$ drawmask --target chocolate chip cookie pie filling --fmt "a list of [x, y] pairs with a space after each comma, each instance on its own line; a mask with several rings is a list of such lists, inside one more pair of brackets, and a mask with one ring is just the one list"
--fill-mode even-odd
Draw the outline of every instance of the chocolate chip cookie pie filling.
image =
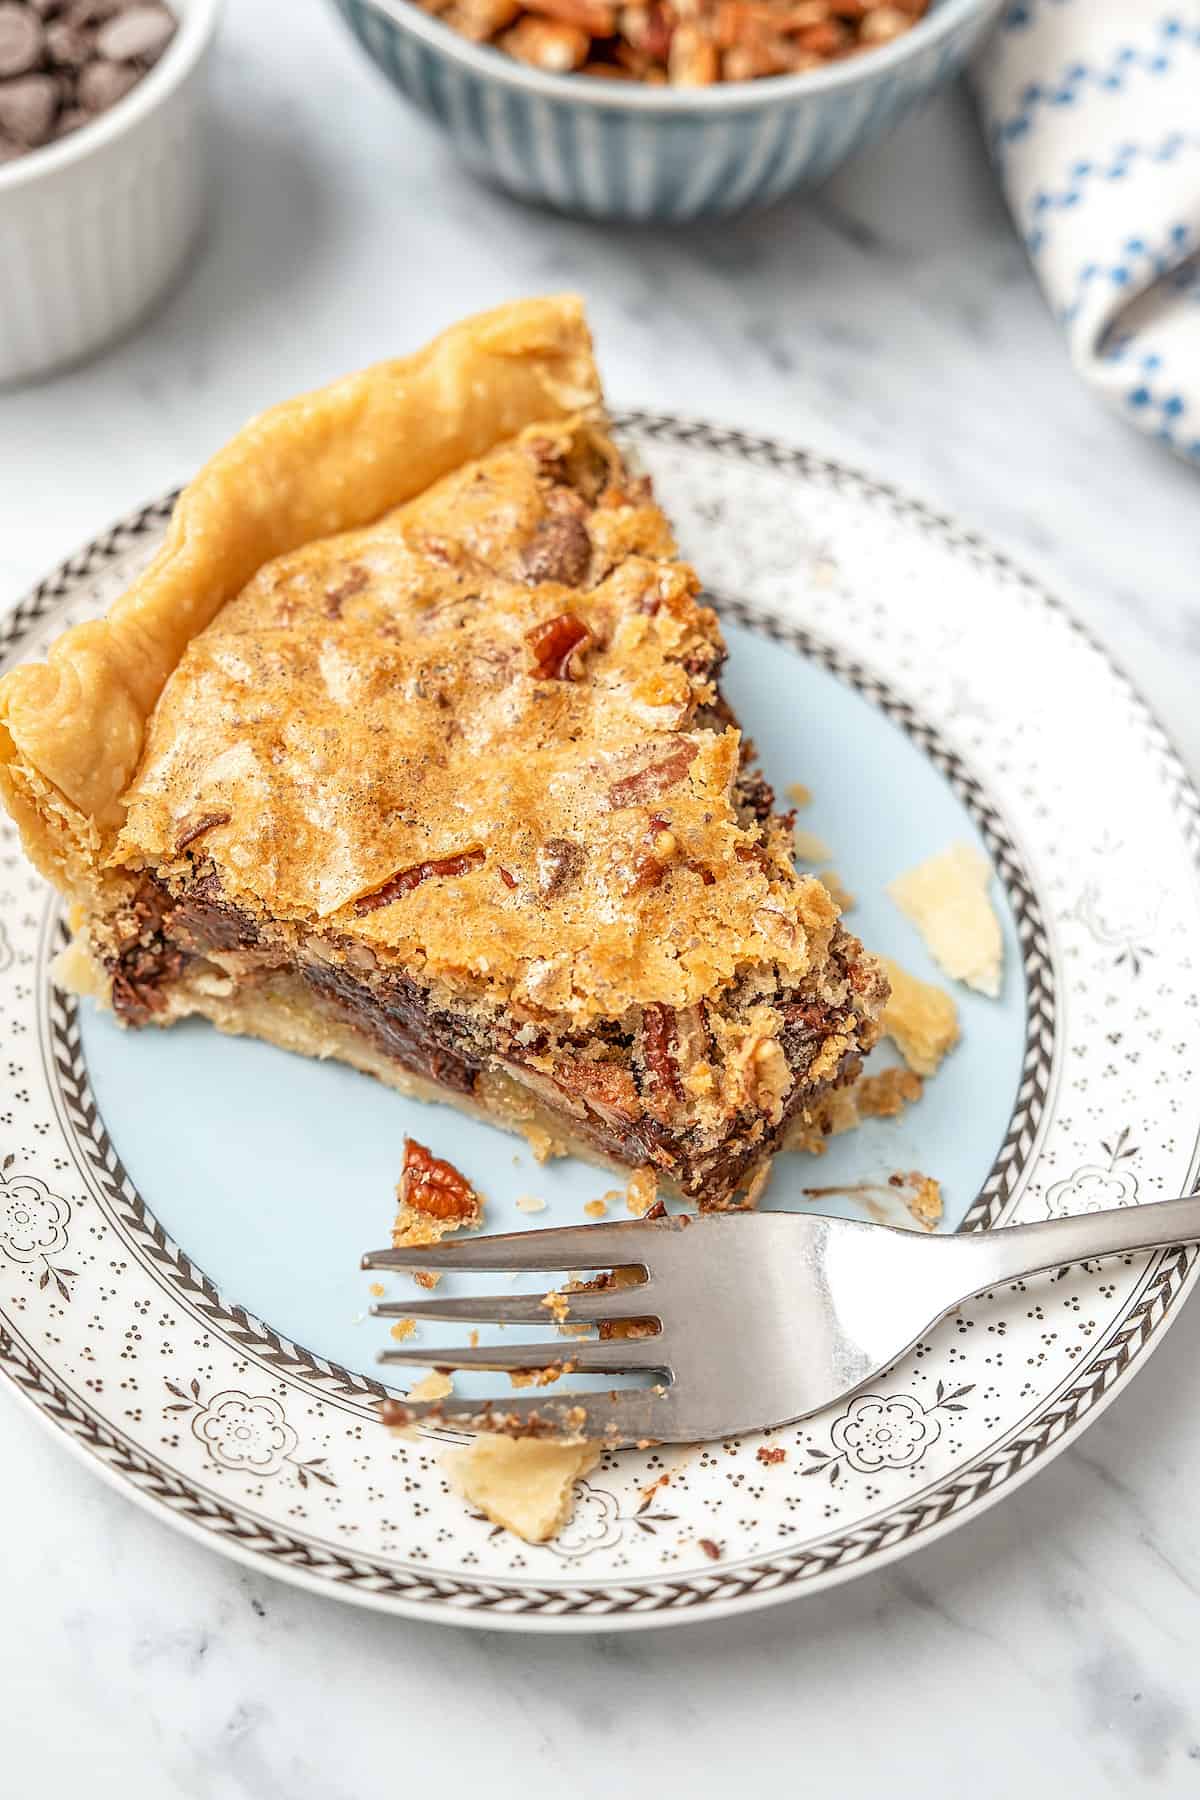
[[887, 983], [878, 965], [843, 927], [826, 887], [794, 869], [790, 831], [718, 686], [726, 646], [644, 478], [628, 470], [608, 433], [581, 306], [561, 298], [515, 304], [458, 325], [416, 356], [371, 369], [257, 418], [183, 492], [159, 556], [105, 618], [67, 631], [42, 665], [19, 668], [0, 681], [0, 788], [32, 858], [68, 898], [75, 935], [59, 973], [132, 1027], [165, 1026], [192, 1013], [307, 1055], [337, 1058], [415, 1095], [448, 1100], [554, 1148], [648, 1171], [704, 1207], [734, 1204], [795, 1122], [854, 1073], [876, 1037]]

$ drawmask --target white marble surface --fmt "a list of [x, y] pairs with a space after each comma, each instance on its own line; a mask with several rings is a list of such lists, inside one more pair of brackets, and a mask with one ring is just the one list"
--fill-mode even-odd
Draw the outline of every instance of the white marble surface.
[[[243, 1572], [145, 1516], [0, 1395], [0, 1794], [185, 1800], [353, 1800], [439, 1790], [546, 1796], [771, 1790], [851, 1797], [1189, 1794], [1200, 1788], [1200, 1554], [1193, 1526], [1200, 1473], [1200, 1305], [1185, 1313], [1150, 1366], [1074, 1450], [980, 1521], [881, 1575], [744, 1620], [656, 1635], [567, 1641], [477, 1635], [367, 1616]], [[323, 7], [292, 0], [243, 0], [230, 8], [219, 61], [213, 222], [207, 246], [186, 284], [136, 338], [84, 369], [0, 400], [0, 601], [15, 597], [97, 527], [189, 473], [253, 408], [419, 339], [455, 315], [514, 294], [570, 286], [587, 294], [612, 397], [774, 432], [873, 468], [981, 527], [1045, 575], [1124, 659], [1200, 771], [1198, 477], [1109, 417], [1074, 380], [996, 199], [963, 95], [954, 94], [839, 176], [822, 195], [738, 224], [660, 231], [595, 229], [532, 213], [481, 190], [447, 161], [439, 140], [390, 98]]]

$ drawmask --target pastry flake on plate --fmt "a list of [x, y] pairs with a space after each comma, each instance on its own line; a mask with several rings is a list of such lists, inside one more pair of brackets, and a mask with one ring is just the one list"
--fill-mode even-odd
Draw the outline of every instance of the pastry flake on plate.
[[34, 860], [78, 908], [89, 977], [125, 1025], [166, 1025], [190, 1013], [313, 1056], [339, 1058], [415, 1094], [449, 1099], [487, 1118], [628, 1169], [644, 1169], [703, 1204], [730, 1204], [806, 1105], [852, 1075], [876, 1036], [887, 985], [819, 881], [796, 873], [788, 834], [717, 685], [725, 643], [658, 506], [609, 438], [580, 302], [560, 298], [516, 303], [456, 326], [415, 356], [373, 368], [261, 415], [218, 454], [181, 495], [163, 549], [106, 618], [68, 630], [41, 665], [16, 669], [0, 683], [0, 789]]
[[929, 951], [945, 973], [993, 999], [1000, 995], [1003, 970], [1003, 941], [1000, 923], [988, 893], [993, 872], [986, 857], [971, 845], [957, 844], [897, 877], [886, 890], [899, 909], [919, 930]]
[[452, 1488], [494, 1522], [532, 1543], [543, 1543], [556, 1536], [569, 1519], [574, 1505], [574, 1483], [597, 1465], [601, 1447], [591, 1442], [561, 1443], [548, 1440], [481, 1434], [465, 1447], [444, 1451], [439, 1461]]
[[951, 996], [933, 984], [924, 982], [910, 974], [892, 959], [882, 958], [891, 992], [881, 1017], [882, 1030], [896, 1045], [910, 1070], [927, 1079], [935, 1074], [946, 1054], [958, 1043], [960, 1034], [957, 1006]]

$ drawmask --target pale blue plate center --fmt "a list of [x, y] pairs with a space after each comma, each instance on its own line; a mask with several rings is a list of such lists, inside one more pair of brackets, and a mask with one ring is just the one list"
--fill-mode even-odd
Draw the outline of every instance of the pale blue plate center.
[[[582, 1222], [584, 1202], [618, 1185], [615, 1178], [573, 1159], [539, 1167], [520, 1140], [466, 1119], [448, 1107], [421, 1105], [343, 1067], [319, 1064], [191, 1022], [165, 1033], [124, 1031], [84, 1002], [80, 1008], [85, 1057], [100, 1110], [119, 1153], [151, 1212], [225, 1297], [308, 1349], [357, 1372], [373, 1373], [374, 1352], [387, 1343], [387, 1326], [364, 1318], [370, 1279], [357, 1268], [362, 1251], [388, 1243], [404, 1135], [411, 1133], [457, 1164], [485, 1197], [488, 1231]], [[916, 933], [885, 896], [885, 885], [897, 874], [957, 841], [984, 845], [972, 819], [944, 777], [888, 717], [820, 666], [744, 628], [731, 624], [726, 690], [779, 792], [802, 781], [815, 796], [797, 822], [831, 847], [833, 867], [858, 901], [847, 922], [867, 943], [928, 980], [942, 980]], [[778, 1158], [765, 1203], [863, 1216], [857, 1197], [834, 1195], [806, 1202], [803, 1189], [885, 1182], [891, 1172], [920, 1169], [941, 1181], [950, 1230], [960, 1222], [989, 1173], [1012, 1114], [1024, 1047], [1025, 995], [1012, 909], [997, 882], [992, 891], [1004, 924], [1007, 973], [999, 1002], [956, 988], [964, 1038], [917, 1105], [897, 1121], [873, 1121], [832, 1143], [821, 1159], [791, 1154]], [[532, 1218], [515, 1206], [523, 1194], [544, 1198], [547, 1210]], [[417, 1297], [407, 1277], [386, 1282], [389, 1298]], [[447, 1342], [450, 1328], [427, 1326], [421, 1343]]]

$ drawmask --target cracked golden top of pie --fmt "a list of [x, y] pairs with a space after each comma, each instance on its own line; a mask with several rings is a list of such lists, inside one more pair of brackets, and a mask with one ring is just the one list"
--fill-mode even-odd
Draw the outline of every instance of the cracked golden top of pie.
[[[248, 915], [313, 928], [443, 985], [583, 1024], [653, 1002], [680, 1009], [758, 969], [795, 984], [825, 959], [838, 914], [823, 885], [794, 873], [788, 832], [754, 806], [742, 741], [714, 687], [724, 650], [718, 626], [645, 483], [629, 477], [605, 432], [578, 305], [564, 300], [510, 310], [533, 321], [530, 356], [546, 361], [540, 379], [524, 366], [514, 317], [466, 326], [468, 365], [498, 339], [500, 370], [521, 367], [521, 405], [497, 405], [483, 430], [432, 426], [424, 407], [440, 398], [437, 379], [359, 376], [356, 404], [309, 398], [264, 419], [196, 484], [214, 502], [195, 530], [196, 489], [184, 496], [166, 551], [106, 623], [77, 629], [45, 670], [19, 671], [0, 690], [0, 712], [11, 738], [5, 782], [20, 819], [32, 801], [51, 826], [32, 846], [78, 882], [80, 849], [93, 884], [111, 870], [212, 868], [224, 896]], [[67, 737], [28, 769], [20, 756], [36, 712], [67, 713]], [[375, 382], [420, 393], [422, 412], [380, 408]], [[93, 764], [70, 753], [74, 721], [90, 710]], [[470, 377], [452, 357], [454, 416], [475, 402]], [[315, 445], [316, 469], [289, 462], [290, 449]], [[61, 825], [73, 802], [84, 823], [64, 840]], [[387, 483], [361, 439], [394, 464]], [[408, 463], [395, 445], [417, 432]]]
[[721, 642], [713, 613], [696, 602], [694, 573], [676, 560], [663, 516], [646, 496], [625, 486], [613, 447], [593, 424], [571, 419], [552, 431], [537, 425], [363, 531], [322, 540], [268, 564], [190, 645], [166, 685], [153, 717], [114, 853], [123, 864], [161, 866], [190, 853], [212, 859], [227, 895], [273, 917], [316, 922], [454, 986], [464, 979], [544, 1011], [615, 1016], [633, 1002], [687, 1006], [749, 966], [771, 962], [799, 976], [825, 947], [836, 916], [823, 888], [795, 877], [782, 833], [761, 850], [738, 814], [739, 732], [710, 715]]

